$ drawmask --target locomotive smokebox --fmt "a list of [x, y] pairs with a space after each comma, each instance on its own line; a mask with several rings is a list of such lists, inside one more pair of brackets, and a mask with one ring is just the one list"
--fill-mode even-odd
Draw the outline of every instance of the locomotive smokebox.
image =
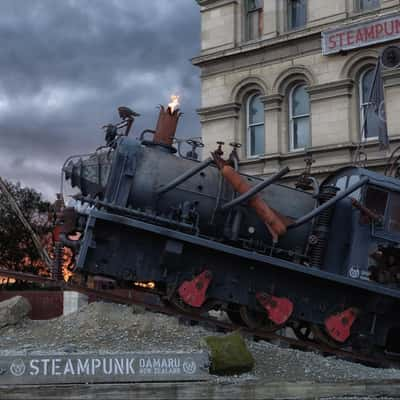
[[171, 96], [171, 102], [166, 109], [162, 106], [160, 106], [160, 111], [154, 136], [153, 143], [161, 145], [166, 146], [171, 148], [172, 146], [179, 119], [182, 114], [180, 112], [178, 107], [179, 105], [179, 96]]

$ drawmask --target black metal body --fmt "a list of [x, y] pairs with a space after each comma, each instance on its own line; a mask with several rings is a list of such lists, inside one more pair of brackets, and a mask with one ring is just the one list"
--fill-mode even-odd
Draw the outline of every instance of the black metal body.
[[[123, 138], [115, 149], [97, 154], [66, 167], [67, 178], [87, 196], [85, 201], [98, 206], [83, 214], [84, 232], [77, 260], [77, 269], [86, 274], [102, 275], [121, 281], [154, 281], [166, 288], [166, 293], [172, 293], [183, 281], [191, 279], [206, 269], [212, 270], [213, 278], [206, 297], [224, 304], [239, 304], [258, 310], [255, 293], [262, 291], [289, 298], [295, 305], [292, 319], [321, 325], [327, 316], [351, 306], [362, 311], [352, 329], [354, 339], [366, 338], [373, 345], [387, 347], [389, 337], [400, 331], [398, 312], [400, 308], [400, 290], [397, 284], [378, 283], [370, 279], [369, 270], [374, 263], [370, 256], [381, 246], [397, 247], [400, 242], [400, 219], [397, 233], [397, 195], [400, 191], [400, 181], [364, 169], [348, 167], [332, 174], [322, 185], [317, 199], [307, 192], [276, 184], [272, 184], [259, 193], [267, 204], [283, 215], [295, 221], [310, 213], [319, 206], [329, 201], [329, 207], [312, 220], [305, 219], [303, 223], [290, 230], [274, 245], [268, 231], [252, 209], [243, 204], [224, 210], [223, 205], [232, 201], [236, 196], [229, 184], [222, 179], [218, 169], [208, 162], [203, 165], [195, 161], [179, 158], [163, 147], [145, 144], [130, 138]], [[379, 222], [366, 220], [361, 211], [352, 206], [351, 195], [380, 215]], [[345, 189], [361, 181], [359, 189], [343, 198], [335, 196], [335, 191], [346, 194]], [[386, 197], [387, 204], [374, 209], [374, 190], [382, 191], [375, 200]], [[261, 182], [259, 178], [242, 175], [254, 186]], [[196, 169], [195, 175], [187, 172]], [[167, 184], [178, 182], [177, 186]], [[178, 178], [186, 173], [183, 180]]]

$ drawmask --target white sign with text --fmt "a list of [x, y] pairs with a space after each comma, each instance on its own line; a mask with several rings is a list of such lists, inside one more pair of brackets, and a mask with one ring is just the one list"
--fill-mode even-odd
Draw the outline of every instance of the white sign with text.
[[334, 54], [339, 52], [371, 45], [396, 39], [400, 39], [400, 14], [390, 15], [370, 20], [363, 22], [328, 30], [322, 33], [322, 51], [324, 55]]
[[204, 352], [189, 353], [183, 352], [162, 352], [156, 353], [150, 352], [147, 353], [103, 354], [81, 354], [36, 356], [32, 355], [24, 356], [0, 356], [0, 384], [51, 384], [74, 383], [92, 383], [162, 381], [185, 381], [204, 380], [208, 379], [208, 355]]

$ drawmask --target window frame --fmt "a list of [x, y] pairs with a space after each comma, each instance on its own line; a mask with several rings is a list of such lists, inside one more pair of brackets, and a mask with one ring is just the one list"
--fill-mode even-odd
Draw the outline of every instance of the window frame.
[[366, 131], [364, 128], [364, 121], [367, 108], [370, 104], [364, 97], [363, 83], [365, 78], [366, 74], [374, 71], [374, 66], [370, 66], [361, 71], [358, 81], [359, 102], [358, 106], [359, 110], [359, 115], [360, 119], [359, 121], [360, 125], [361, 139], [362, 142], [366, 142], [377, 139], [378, 135], [374, 136], [366, 137]]
[[[244, 22], [245, 28], [245, 41], [252, 41], [260, 39], [262, 37], [262, 33], [263, 21], [262, 22], [263, 14], [263, 4], [264, 0], [258, 0], [260, 4], [253, 9], [250, 9], [248, 5], [250, 0], [245, 0], [244, 11], [245, 9], [245, 24]], [[250, 32], [250, 20], [249, 16], [252, 14], [258, 14], [257, 35], [256, 37], [251, 37]]]
[[294, 123], [295, 119], [299, 119], [301, 118], [308, 117], [309, 125], [308, 136], [308, 141], [310, 146], [311, 142], [311, 129], [310, 131], [311, 126], [310, 122], [311, 112], [311, 102], [309, 101], [309, 114], [302, 114], [293, 116], [293, 94], [298, 88], [302, 86], [307, 87], [307, 84], [304, 82], [299, 82], [295, 84], [290, 88], [288, 99], [289, 105], [288, 109], [289, 113], [289, 152], [297, 152], [304, 151], [307, 147], [298, 148], [294, 148]]
[[[256, 123], [250, 123], [250, 105], [253, 100], [257, 97], [261, 97], [262, 96], [260, 92], [254, 92], [249, 95], [246, 102], [246, 111], [245, 109], [246, 117], [246, 156], [248, 159], [255, 158], [265, 155], [265, 112], [263, 115], [263, 121]], [[264, 126], [264, 149], [263, 153], [255, 154], [251, 154], [251, 128], [257, 126]]]
[[375, 10], [381, 7], [381, 3], [380, 0], [373, 0], [377, 2], [377, 5], [370, 7], [365, 8], [361, 5], [363, 0], [354, 0], [355, 4], [354, 3], [354, 8], [356, 12], [367, 12], [373, 10]]
[[291, 31], [300, 30], [306, 27], [307, 26], [308, 18], [308, 4], [307, 0], [304, 0], [305, 12], [305, 19], [304, 24], [303, 24], [299, 26], [293, 26], [291, 22], [292, 22], [292, 2], [296, 0], [287, 0], [286, 3], [287, 18], [286, 19], [286, 30], [290, 32]]

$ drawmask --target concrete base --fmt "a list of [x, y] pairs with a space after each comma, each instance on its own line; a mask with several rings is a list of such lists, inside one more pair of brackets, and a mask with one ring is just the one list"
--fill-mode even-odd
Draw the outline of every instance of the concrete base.
[[63, 315], [67, 315], [77, 311], [82, 307], [88, 304], [88, 296], [85, 295], [77, 292], [69, 291], [65, 291], [64, 293], [63, 306]]
[[208, 382], [184, 383], [157, 383], [69, 385], [0, 386], [1, 400], [43, 399], [91, 399], [101, 400], [106, 399], [165, 399], [171, 400], [194, 399], [222, 400], [241, 399], [251, 400], [284, 399], [315, 399], [337, 397], [344, 397], [376, 399], [384, 397], [399, 398], [400, 388], [400, 381], [362, 381], [358, 382], [327, 383], [305, 382], [276, 383], [262, 382], [256, 382], [221, 384]]

